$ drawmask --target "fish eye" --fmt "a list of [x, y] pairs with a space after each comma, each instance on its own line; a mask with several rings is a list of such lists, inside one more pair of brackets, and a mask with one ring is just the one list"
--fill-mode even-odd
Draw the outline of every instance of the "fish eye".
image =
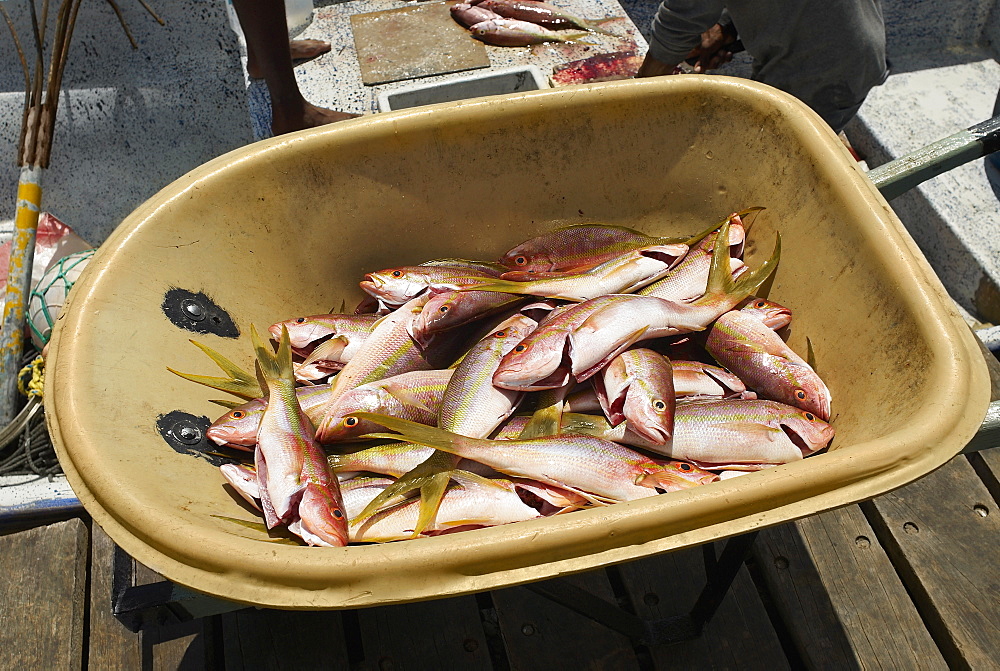
[[690, 464], [684, 463], [680, 463], [679, 466], [680, 470], [688, 472], [694, 469], [692, 467]]
[[402, 276], [402, 271], [398, 270], [394, 270], [391, 274], [393, 278], [398, 278]]
[[245, 416], [245, 412], [241, 411], [233, 411], [231, 414], [232, 418], [236, 419], [240, 419], [244, 417]]
[[816, 417], [811, 413], [810, 412], [806, 412], [804, 416], [805, 416], [807, 420], [811, 421], [815, 421]]
[[759, 308], [764, 308], [766, 304], [763, 300], [759, 300], [754, 303], [754, 307]]
[[306, 318], [304, 317], [300, 317], [296, 319], [295, 318], [295, 323], [300, 324], [306, 321]]
[[519, 256], [514, 259], [515, 264], [521, 266], [526, 265], [527, 263], [527, 258], [523, 256]]
[[338, 519], [342, 519], [344, 515], [343, 516], [343, 512], [339, 509], [334, 508], [333, 513], [334, 517]]
[[359, 419], [355, 417], [349, 417], [345, 419], [345, 425], [349, 427], [351, 427], [355, 426], [359, 423]]
[[494, 337], [498, 338], [502, 338], [506, 336], [506, 331], [502, 330], [501, 330], [494, 333]]
[[439, 312], [443, 313], [447, 313], [449, 311], [449, 307], [447, 306], [443, 306], [439, 308]]
[[801, 390], [796, 390], [795, 395], [796, 398], [800, 400], [805, 400], [807, 395], [804, 391], [800, 389]]
[[513, 351], [518, 352], [522, 352], [526, 350], [528, 346], [521, 344], [519, 344], [513, 348]]
[[661, 411], [665, 410], [667, 406], [663, 400], [658, 399], [653, 402], [653, 406], [655, 410]]

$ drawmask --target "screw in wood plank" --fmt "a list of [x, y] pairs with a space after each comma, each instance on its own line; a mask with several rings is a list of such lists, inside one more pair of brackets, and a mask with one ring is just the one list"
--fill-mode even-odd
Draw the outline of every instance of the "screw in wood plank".
[[653, 593], [646, 593], [643, 597], [644, 604], [650, 607], [656, 606], [659, 602], [659, 598], [657, 594]]
[[535, 632], [535, 627], [531, 624], [524, 624], [521, 629], [523, 635], [528, 636], [532, 636]]
[[871, 544], [869, 539], [864, 536], [858, 536], [855, 540], [856, 545], [860, 548], [864, 549], [869, 548]]
[[789, 563], [788, 559], [782, 556], [779, 556], [774, 559], [775, 566], [780, 570], [788, 569]]
[[468, 652], [475, 652], [479, 647], [479, 642], [474, 639], [466, 639], [463, 644], [464, 649]]
[[908, 534], [919, 534], [919, 529], [916, 524], [910, 522], [906, 522], [903, 526], [904, 532]]
[[389, 657], [384, 657], [379, 659], [378, 666], [381, 671], [393, 671], [395, 667], [393, 659]]
[[989, 514], [989, 509], [985, 505], [979, 504], [973, 505], [973, 509], [980, 517], [987, 517]]

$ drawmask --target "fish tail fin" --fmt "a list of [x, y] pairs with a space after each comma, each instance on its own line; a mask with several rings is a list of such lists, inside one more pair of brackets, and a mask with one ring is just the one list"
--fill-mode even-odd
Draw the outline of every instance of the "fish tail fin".
[[623, 21], [625, 17], [609, 17], [604, 19], [590, 20], [583, 21], [581, 27], [589, 31], [605, 35], [614, 36], [616, 34], [604, 27], [609, 24]]
[[456, 459], [450, 455], [437, 451], [420, 464], [401, 476], [376, 496], [350, 523], [359, 525], [386, 508], [394, 506], [405, 500], [405, 495], [415, 490], [420, 490], [420, 504], [418, 518], [413, 530], [413, 537], [417, 536], [433, 524], [448, 486], [455, 472]]
[[524, 440], [540, 437], [559, 435], [564, 407], [564, 401], [570, 385], [565, 385], [554, 389], [540, 392], [537, 408], [519, 435], [518, 440]]
[[430, 413], [435, 412], [412, 391], [404, 389], [390, 389], [383, 387], [386, 392], [401, 403], [406, 406]]
[[683, 241], [690, 246], [693, 246], [707, 237], [712, 233], [720, 229], [723, 224], [730, 222], [737, 217], [741, 219], [752, 213], [764, 210], [766, 208], [759, 206], [755, 206], [731, 214], [725, 218], [722, 222], [714, 223], [708, 228], [700, 232], [694, 236]]
[[759, 268], [753, 271], [745, 273], [733, 282], [733, 290], [731, 293], [738, 294], [741, 300], [757, 292], [761, 285], [769, 278], [776, 268], [780, 259], [781, 243], [780, 233], [776, 233], [775, 244], [772, 254]]
[[277, 353], [273, 353], [270, 348], [261, 339], [255, 327], [251, 324], [251, 339], [257, 358], [258, 365], [262, 375], [269, 387], [276, 382], [282, 381], [291, 385], [295, 384], [290, 341], [287, 329], [283, 324]]
[[231, 410], [245, 404], [243, 402], [230, 400], [218, 399], [213, 399], [209, 401], [211, 402]]
[[418, 536], [434, 523], [445, 493], [451, 480], [451, 472], [444, 472], [430, 476], [426, 482], [421, 485], [420, 490], [421, 502], [417, 519], [413, 530], [414, 536]]
[[806, 361], [809, 366], [814, 370], [816, 370], [816, 361], [815, 352], [810, 338], [808, 337], [806, 338], [807, 346], [807, 352]]
[[366, 438], [376, 438], [407, 441], [434, 448], [452, 454], [458, 454], [462, 443], [475, 440], [434, 427], [417, 423], [404, 419], [381, 414], [358, 411], [348, 414], [347, 417], [356, 417], [369, 420], [379, 425], [387, 428], [398, 433], [382, 433], [366, 434]]
[[228, 377], [215, 377], [183, 373], [168, 367], [167, 370], [183, 378], [218, 390], [227, 392], [247, 400], [252, 400], [261, 396], [262, 390], [256, 378], [247, 372], [215, 350], [194, 340], [189, 341], [200, 349], [215, 362]]
[[[556, 41], [565, 42], [580, 42], [590, 44], [594, 44], [593, 38], [590, 34], [591, 30], [587, 29], [577, 32], [560, 31], [561, 34], [556, 38]], [[592, 31], [595, 32], [607, 32], [605, 31]]]
[[[712, 255], [708, 281], [705, 296], [695, 303], [706, 302], [707, 299], [715, 299], [722, 295], [727, 295], [737, 302], [756, 292], [773, 272], [780, 257], [780, 234], [776, 234], [775, 248], [770, 258], [754, 271], [744, 273], [735, 281], [732, 276], [728, 245], [714, 244]], [[728, 239], [729, 219], [719, 229], [718, 239]]]
[[501, 279], [484, 278], [481, 282], [462, 288], [462, 290], [487, 291], [512, 294], [526, 294], [531, 290], [530, 281], [523, 282]]

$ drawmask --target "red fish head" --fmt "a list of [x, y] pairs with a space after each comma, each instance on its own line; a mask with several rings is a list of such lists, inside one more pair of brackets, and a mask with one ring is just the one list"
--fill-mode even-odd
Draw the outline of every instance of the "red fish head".
[[215, 443], [221, 446], [252, 448], [257, 443], [257, 431], [266, 403], [261, 399], [256, 399], [231, 410], [213, 423], [206, 431], [206, 436]]
[[274, 339], [279, 341], [283, 326], [289, 334], [289, 340], [292, 347], [298, 350], [306, 349], [315, 342], [332, 334], [334, 330], [328, 323], [324, 323], [320, 320], [328, 319], [330, 315], [316, 315], [299, 317], [272, 324], [268, 330]]
[[340, 502], [339, 489], [334, 479], [329, 487], [311, 483], [305, 487], [298, 505], [299, 524], [295, 532], [311, 545], [321, 545], [338, 547], [347, 545], [349, 541], [348, 522], [343, 506]]
[[739, 308], [742, 312], [753, 315], [758, 318], [769, 328], [776, 330], [787, 326], [792, 321], [792, 310], [777, 303], [766, 299], [755, 297], [751, 297]]
[[521, 342], [503, 357], [493, 377], [494, 385], [503, 389], [522, 391], [540, 390], [560, 387], [567, 383], [569, 378], [568, 366], [564, 365], [565, 338], [533, 339]]
[[519, 245], [506, 253], [499, 260], [500, 264], [513, 270], [531, 273], [543, 273], [555, 270], [557, 265], [545, 251], [532, 249], [527, 245]]
[[801, 450], [804, 457], [826, 447], [835, 435], [835, 429], [828, 423], [810, 411], [802, 410], [783, 416], [779, 421], [780, 427], [793, 443]]

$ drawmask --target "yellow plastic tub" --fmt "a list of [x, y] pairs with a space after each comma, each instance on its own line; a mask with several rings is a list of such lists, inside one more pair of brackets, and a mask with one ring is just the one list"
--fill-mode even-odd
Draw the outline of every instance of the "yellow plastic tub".
[[[303, 609], [347, 608], [434, 598], [496, 588], [599, 567], [731, 536], [876, 496], [928, 473], [957, 453], [977, 430], [988, 405], [988, 374], [975, 340], [900, 222], [833, 133], [808, 108], [774, 89], [743, 80], [694, 75], [574, 87], [446, 104], [372, 116], [250, 145], [208, 163], [170, 185], [128, 217], [100, 249], [78, 284], [52, 338], [45, 401], [50, 430], [68, 479], [87, 510], [118, 544], [137, 559], [183, 586], [231, 600], [264, 606]], [[750, 205], [766, 207], [750, 231], [749, 263], [760, 264], [781, 231], [783, 256], [767, 295], [795, 310], [789, 343], [802, 354], [811, 340], [819, 371], [831, 388], [837, 438], [828, 453], [706, 487], [532, 522], [377, 546], [310, 548], [264, 542], [265, 536], [212, 516], [256, 519], [225, 490], [217, 467], [177, 452], [156, 432], [157, 418], [174, 410], [216, 418], [220, 393], [173, 376], [165, 367], [213, 375], [219, 371], [189, 340], [193, 336], [250, 370], [249, 326], [354, 305], [362, 296], [357, 284], [365, 271], [448, 256], [491, 259], [525, 238], [566, 222], [610, 222], [661, 234], [685, 234]], [[197, 336], [173, 325], [160, 306], [172, 287], [204, 293], [232, 315], [240, 337]]]

